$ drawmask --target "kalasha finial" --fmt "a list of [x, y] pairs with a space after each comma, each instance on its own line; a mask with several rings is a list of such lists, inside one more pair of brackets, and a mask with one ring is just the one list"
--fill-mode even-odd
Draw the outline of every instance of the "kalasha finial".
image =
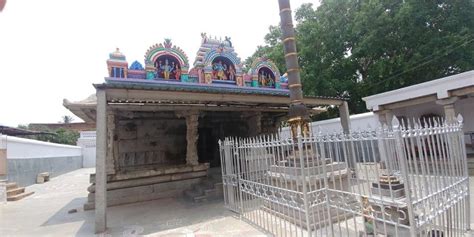
[[125, 56], [121, 53], [119, 48], [117, 47], [115, 51], [113, 53], [109, 54], [111, 58], [120, 59], [125, 59]]
[[167, 38], [166, 38], [164, 42], [165, 49], [166, 48], [171, 48], [172, 46], [172, 44], [171, 39]]

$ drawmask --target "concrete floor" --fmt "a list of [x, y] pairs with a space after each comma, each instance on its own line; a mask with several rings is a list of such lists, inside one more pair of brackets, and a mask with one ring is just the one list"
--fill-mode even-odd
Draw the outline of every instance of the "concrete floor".
[[[35, 194], [22, 200], [4, 205], [0, 205], [0, 236], [93, 236], [94, 230], [94, 211], [83, 211], [82, 206], [86, 201], [89, 176], [95, 169], [81, 169], [57, 177], [46, 183], [27, 187], [27, 191], [35, 191]], [[108, 208], [108, 232], [100, 236], [235, 236], [266, 236], [261, 231], [241, 220], [223, 207], [223, 202], [218, 200], [200, 204], [196, 204], [180, 199], [164, 199], [147, 202]], [[470, 177], [471, 203], [474, 203], [474, 177]], [[471, 210], [471, 225], [474, 229], [474, 206]], [[67, 214], [71, 209], [77, 209], [76, 213]]]
[[[34, 185], [27, 187], [27, 191], [35, 191], [35, 194], [22, 200], [14, 202], [9, 202], [5, 205], [0, 205], [0, 236], [93, 236], [94, 230], [94, 211], [83, 211], [82, 206], [86, 201], [89, 176], [95, 169], [81, 169], [57, 177], [46, 183]], [[164, 199], [108, 208], [108, 232], [102, 236], [239, 236], [265, 236], [259, 230], [235, 217], [232, 212], [225, 209], [221, 200], [213, 201], [201, 204], [196, 204], [180, 199]], [[69, 214], [67, 212], [76, 208], [78, 212]]]

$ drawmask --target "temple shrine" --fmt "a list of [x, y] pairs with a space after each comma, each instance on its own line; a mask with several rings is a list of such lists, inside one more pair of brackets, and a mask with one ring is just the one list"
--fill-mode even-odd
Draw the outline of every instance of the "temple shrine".
[[[290, 101], [287, 81], [272, 61], [264, 57], [255, 59], [250, 68], [244, 68], [229, 37], [222, 40], [209, 37], [204, 32], [201, 36], [201, 44], [191, 68], [186, 53], [166, 38], [164, 42], [150, 46], [144, 55], [144, 64], [135, 61], [129, 65], [124, 54], [118, 49], [110, 54], [107, 61], [108, 75], [103, 83], [95, 84], [96, 94], [82, 101], [72, 102], [64, 99], [64, 106], [88, 123], [96, 123], [97, 131], [97, 150], [96, 173], [91, 176], [90, 194], [84, 209], [96, 209], [96, 231], [105, 230], [106, 207], [110, 206], [168, 197], [193, 196], [199, 199], [218, 189], [210, 182], [213, 170], [220, 171], [220, 163], [218, 141], [229, 136], [247, 137], [262, 134], [276, 133], [282, 122], [286, 120]], [[312, 115], [322, 111], [321, 106], [339, 106], [342, 112], [347, 111], [347, 104], [343, 99], [320, 97], [304, 97], [304, 103]], [[344, 119], [343, 124], [348, 130], [348, 120]], [[201, 184], [206, 184], [207, 188], [197, 188]]]

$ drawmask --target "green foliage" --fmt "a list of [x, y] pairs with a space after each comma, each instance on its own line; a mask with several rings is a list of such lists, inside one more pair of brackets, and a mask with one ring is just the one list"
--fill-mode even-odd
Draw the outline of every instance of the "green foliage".
[[59, 143], [63, 144], [76, 145], [76, 143], [80, 135], [79, 133], [75, 131], [62, 128], [60, 128], [55, 131], [56, 135], [52, 141], [51, 142]]
[[273, 60], [276, 65], [282, 74], [285, 72], [285, 63], [284, 58], [283, 45], [281, 39], [282, 34], [279, 26], [269, 26], [269, 33], [265, 37], [265, 46], [258, 46], [257, 49], [252, 56], [248, 57], [244, 62], [244, 67], [248, 70], [255, 59], [259, 57], [265, 56]]
[[36, 140], [49, 142], [62, 144], [75, 145], [80, 135], [78, 132], [71, 130], [63, 128], [55, 129], [57, 130], [52, 130], [44, 126], [40, 127], [36, 126], [33, 127], [29, 125], [18, 125], [18, 128], [48, 133], [49, 134], [30, 135], [25, 137]]
[[[336, 96], [349, 98], [350, 113], [366, 112], [365, 102], [361, 101], [363, 97], [474, 69], [474, 6], [474, 2], [470, 0], [439, 0], [435, 1], [401, 0], [359, 1], [349, 0], [323, 0], [317, 10], [310, 4], [304, 4], [296, 10], [295, 18], [297, 22], [297, 42], [304, 94], [308, 96]], [[276, 62], [280, 69], [284, 64], [283, 51], [277, 30], [271, 27], [265, 39], [266, 45], [260, 46], [252, 57], [263, 53]], [[336, 116], [335, 110], [331, 109], [328, 113], [318, 116], [319, 119]]]

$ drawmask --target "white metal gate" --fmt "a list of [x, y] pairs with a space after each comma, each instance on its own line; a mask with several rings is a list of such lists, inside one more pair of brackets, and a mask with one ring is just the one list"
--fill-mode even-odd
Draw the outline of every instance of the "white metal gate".
[[295, 141], [270, 135], [253, 138], [226, 138], [220, 145], [225, 204], [227, 208], [240, 214], [243, 218], [275, 236], [465, 236], [469, 228], [470, 219], [469, 186], [461, 115], [457, 121], [449, 124], [439, 120], [419, 121], [392, 121], [391, 128], [385, 127], [363, 131], [353, 131], [349, 134], [339, 133], [326, 134], [318, 133], [308, 137], [300, 137]]

